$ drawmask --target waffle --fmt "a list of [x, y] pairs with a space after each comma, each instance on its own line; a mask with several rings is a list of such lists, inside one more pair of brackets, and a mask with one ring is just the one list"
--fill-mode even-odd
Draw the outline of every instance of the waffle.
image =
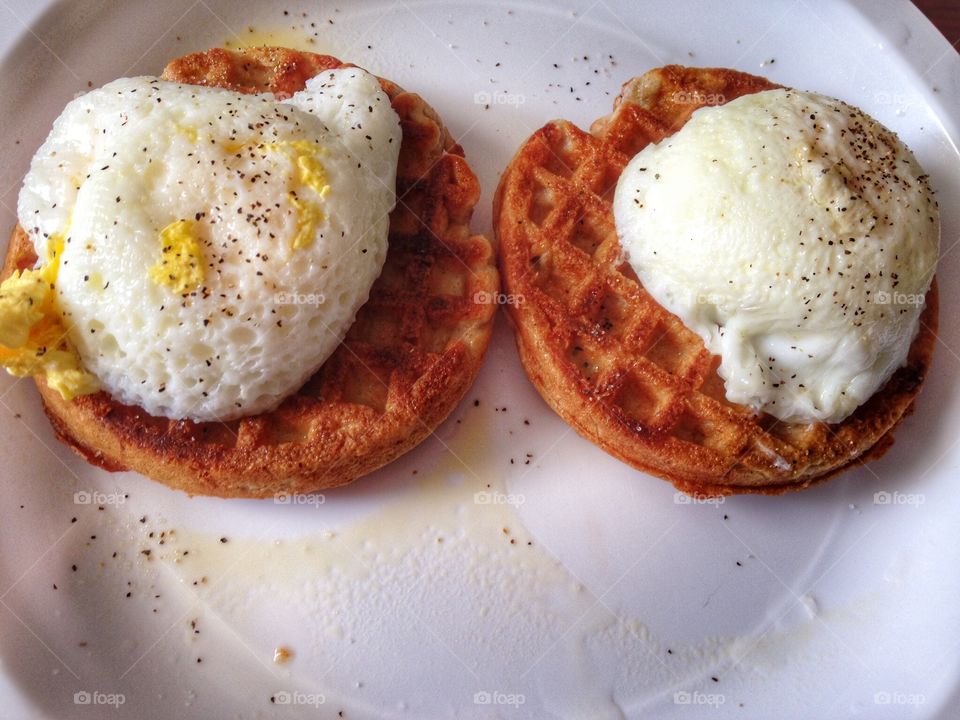
[[[103, 391], [66, 402], [39, 377], [35, 379], [57, 436], [89, 461], [110, 471], [135, 470], [188, 493], [229, 497], [263, 497], [284, 493], [302, 493], [345, 484], [386, 464], [424, 440], [455, 407], [476, 376], [491, 335], [495, 306], [473, 301], [500, 290], [490, 240], [469, 232], [470, 215], [479, 197], [479, 186], [462, 153], [434, 110], [424, 100], [386, 80], [379, 81], [401, 119], [402, 139], [397, 176], [397, 205], [390, 218], [388, 255], [383, 271], [341, 345], [314, 376], [275, 411], [224, 423], [174, 420], [148, 415], [142, 408], [120, 404]], [[217, 86], [248, 93], [268, 91], [287, 96], [301, 89], [309, 78], [324, 70], [344, 66], [337, 58], [276, 48], [256, 48], [236, 52], [218, 49], [179, 58], [168, 65], [162, 77], [177, 82]], [[16, 268], [32, 266], [36, 260], [31, 242], [18, 226], [10, 242], [3, 278]]]
[[637, 469], [662, 477], [690, 495], [711, 496], [747, 492], [773, 494], [804, 488], [884, 453], [892, 443], [892, 430], [910, 410], [929, 369], [936, 338], [938, 295], [933, 283], [908, 360], [881, 390], [844, 421], [835, 425], [786, 423], [727, 401], [717, 358], [708, 352], [699, 336], [651, 298], [621, 254], [611, 204], [619, 174], [636, 151], [677, 131], [698, 107], [775, 87], [765, 79], [729, 70], [666, 66], [626, 82], [611, 114], [593, 123], [590, 134], [563, 120], [548, 123], [524, 143], [503, 175], [494, 201], [494, 220], [505, 292], [523, 300], [507, 306], [524, 369], [547, 403], [583, 436]]

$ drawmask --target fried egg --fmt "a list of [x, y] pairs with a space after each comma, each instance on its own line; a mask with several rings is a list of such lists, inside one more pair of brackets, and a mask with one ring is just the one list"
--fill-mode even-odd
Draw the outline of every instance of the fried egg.
[[52, 239], [62, 238], [52, 300], [83, 366], [117, 401], [140, 406], [153, 415], [202, 421], [225, 420], [271, 410], [304, 383], [338, 346], [378, 276], [386, 257], [389, 214], [395, 203], [395, 179], [401, 136], [399, 119], [376, 78], [357, 67], [327, 71], [309, 80], [304, 90], [287, 99], [172, 83], [151, 77], [123, 78], [75, 99], [64, 110], [32, 162], [19, 197], [18, 218], [46, 264]]

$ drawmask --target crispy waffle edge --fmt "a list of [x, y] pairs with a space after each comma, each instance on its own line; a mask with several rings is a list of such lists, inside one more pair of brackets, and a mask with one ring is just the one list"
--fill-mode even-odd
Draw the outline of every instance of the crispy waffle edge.
[[[56, 436], [87, 461], [109, 471], [135, 470], [187, 493], [228, 497], [255, 497], [310, 492], [343, 485], [384, 466], [425, 440], [458, 404], [477, 375], [490, 340], [496, 307], [472, 302], [470, 292], [496, 293], [500, 287], [492, 245], [486, 237], [469, 234], [469, 218], [479, 196], [479, 186], [463, 157], [463, 153], [433, 109], [418, 96], [380, 79], [401, 119], [403, 134], [399, 175], [417, 180], [398, 190], [398, 206], [391, 218], [391, 243], [397, 228], [405, 259], [418, 254], [424, 264], [460, 263], [469, 273], [465, 302], [433, 295], [423, 312], [466, 325], [465, 332], [431, 353], [415, 346], [420, 362], [409, 361], [390, 344], [378, 358], [376, 343], [366, 349], [391, 371], [385, 382], [386, 405], [378, 411], [359, 402], [310, 397], [311, 388], [338, 394], [336, 367], [364, 361], [350, 356], [344, 344], [302, 389], [274, 411], [226, 423], [181, 421], [152, 417], [141, 408], [120, 404], [104, 392], [65, 401], [39, 377], [34, 378]], [[243, 92], [269, 91], [286, 96], [302, 88], [306, 80], [322, 71], [347, 66], [334, 57], [263, 46], [242, 51], [215, 49], [178, 58], [169, 63], [163, 78], [186, 83], [224, 87]], [[1, 277], [37, 262], [30, 240], [18, 225], [12, 233]], [[370, 295], [375, 301], [381, 276]], [[429, 274], [420, 274], [419, 281], [427, 284]], [[414, 205], [400, 207], [405, 197]]]
[[[577, 159], [547, 158], [540, 147], [571, 139], [601, 148], [620, 169], [645, 144], [661, 140], [679, 128], [700, 104], [671, 102], [671, 97], [721, 97], [728, 101], [744, 94], [778, 87], [762, 78], [721, 68], [691, 68], [668, 65], [626, 82], [612, 114], [593, 122], [590, 135], [563, 120], [549, 122], [522, 145], [503, 174], [494, 198], [493, 216], [505, 293], [526, 298], [527, 302], [505, 307], [525, 372], [548, 404], [574, 429], [612, 455], [638, 469], [667, 480], [686, 493], [705, 497], [743, 493], [779, 494], [808, 487], [882, 455], [893, 444], [893, 431], [911, 411], [929, 369], [936, 340], [938, 297], [936, 280], [928, 293], [920, 331], [913, 342], [907, 363], [890, 381], [848, 419], [836, 425], [789, 426], [778, 428], [781, 436], [792, 430], [805, 437], [801, 464], [786, 470], [754, 464], [748, 468], [739, 463], [758, 443], [765, 444], [763, 427], [777, 424], [760, 417], [741, 457], [719, 472], [701, 459], [710, 457], [693, 443], [678, 446], [675, 439], [627, 418], [563, 356], [562, 337], [585, 318], [559, 314], [541, 294], [529, 262], [540, 259], [532, 247], [535, 237], [521, 200], [538, 168], [548, 163], [575, 176]], [[617, 283], [632, 283], [644, 293], [630, 267], [620, 267]], [[603, 194], [576, 187], [569, 194]], [[548, 242], [563, 243], [567, 238], [551, 238]], [[597, 160], [592, 156], [582, 160], [584, 165]], [[612, 191], [618, 171], [606, 191]], [[680, 320], [659, 308], [675, 322]]]

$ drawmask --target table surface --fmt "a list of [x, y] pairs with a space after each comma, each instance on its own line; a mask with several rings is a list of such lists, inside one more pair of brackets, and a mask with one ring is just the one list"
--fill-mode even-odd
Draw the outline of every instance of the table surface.
[[915, 5], [926, 15], [955, 48], [960, 44], [960, 0], [914, 0]]

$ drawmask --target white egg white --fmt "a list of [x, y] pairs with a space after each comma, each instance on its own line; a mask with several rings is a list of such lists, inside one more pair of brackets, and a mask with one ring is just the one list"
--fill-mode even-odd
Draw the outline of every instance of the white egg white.
[[[376, 79], [359, 68], [328, 71], [308, 81], [306, 89], [281, 103], [270, 95], [244, 95], [220, 89], [174, 84], [150, 77], [122, 78], [70, 102], [35, 156], [19, 197], [18, 216], [43, 258], [46, 241], [55, 234], [67, 234], [57, 285], [58, 302], [85, 366], [114, 398], [161, 416], [199, 420], [225, 420], [272, 409], [304, 383], [337, 347], [379, 274], [386, 256], [389, 213], [395, 202], [395, 178], [401, 135], [398, 117]], [[178, 220], [187, 220], [195, 235], [205, 279], [188, 293], [179, 293], [150, 277], [163, 256], [161, 230]], [[305, 178], [297, 148], [316, 147], [326, 191]], [[305, 218], [298, 199], [319, 209], [321, 219], [309, 227], [308, 241], [295, 246]]]
[[939, 246], [939, 214], [927, 177], [911, 153], [895, 135], [858, 109], [827, 97], [791, 90], [773, 90], [741, 97], [725, 105], [699, 109], [678, 133], [637, 153], [623, 172], [615, 192], [614, 213], [618, 234], [629, 261], [652, 296], [702, 337], [708, 349], [721, 357], [720, 371], [728, 399], [790, 422], [840, 422], [877, 391], [905, 361], [934, 272]]

